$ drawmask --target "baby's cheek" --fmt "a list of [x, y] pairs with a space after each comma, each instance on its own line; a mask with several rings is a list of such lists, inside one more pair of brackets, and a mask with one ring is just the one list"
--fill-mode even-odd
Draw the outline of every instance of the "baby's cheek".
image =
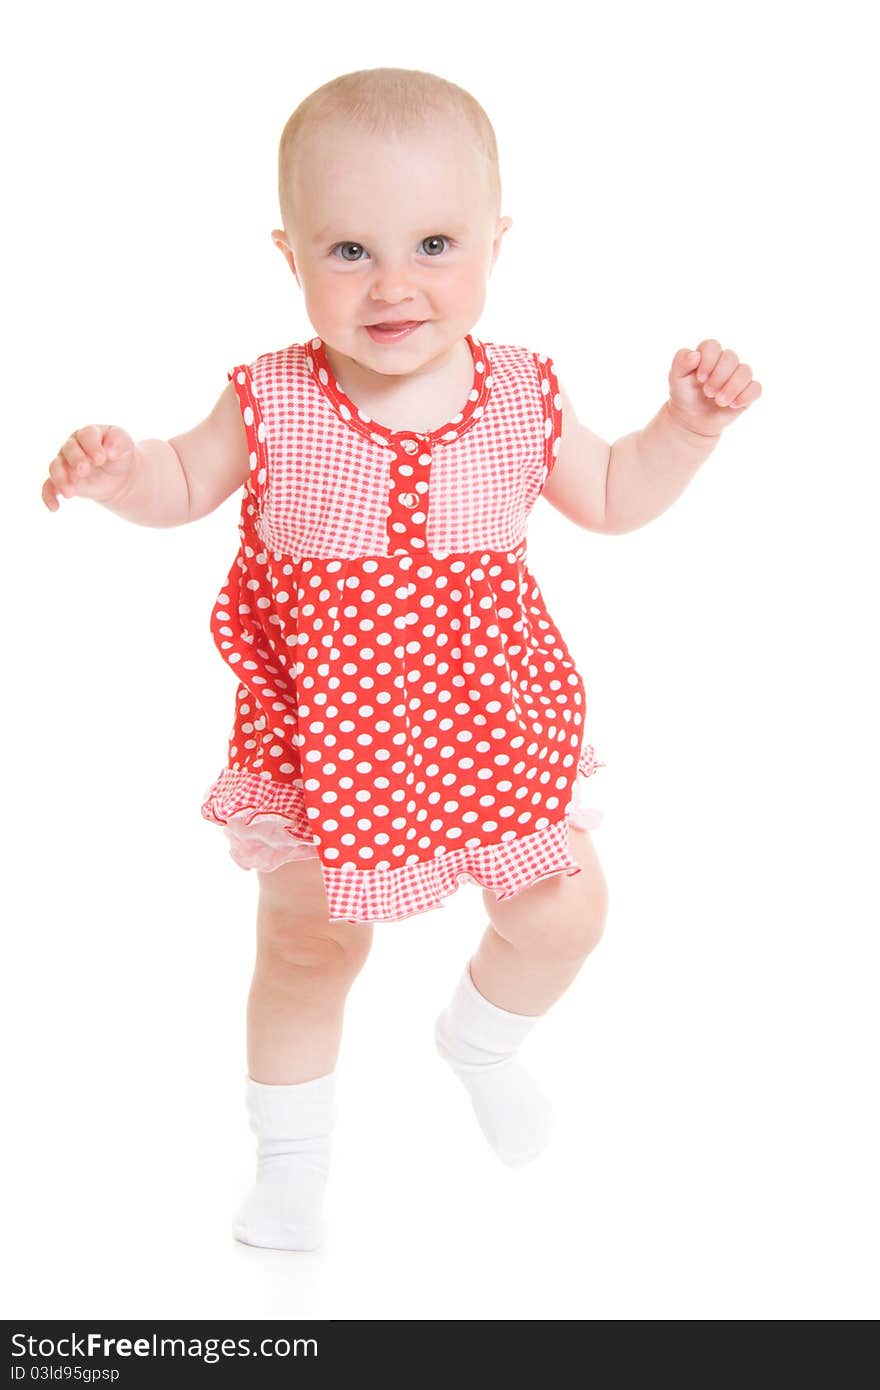
[[484, 308], [488, 289], [488, 267], [485, 272], [481, 269], [475, 269], [472, 274], [453, 285], [445, 302], [450, 313], [471, 325], [478, 319]]

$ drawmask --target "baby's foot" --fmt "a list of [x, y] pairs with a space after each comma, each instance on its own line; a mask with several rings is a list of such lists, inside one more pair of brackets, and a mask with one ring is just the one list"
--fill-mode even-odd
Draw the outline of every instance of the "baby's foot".
[[291, 1250], [314, 1250], [321, 1242], [323, 1234], [322, 1208], [330, 1161], [331, 1133], [335, 1118], [335, 1072], [313, 1080], [289, 1085], [264, 1084], [246, 1077], [246, 1101], [250, 1125], [258, 1138], [256, 1182], [233, 1222], [233, 1234], [237, 1240], [254, 1246]]
[[[552, 1106], [535, 1080], [515, 1055], [505, 1056], [484, 1052], [481, 1060], [477, 1060], [480, 1050], [450, 1035], [445, 1014], [441, 1014], [435, 1025], [435, 1041], [438, 1051], [465, 1086], [482, 1132], [500, 1159], [512, 1167], [530, 1162], [544, 1150], [552, 1131]], [[471, 1060], [461, 1061], [461, 1054], [466, 1054]], [[460, 1056], [454, 1055], [449, 1046], [455, 1047]]]
[[315, 1250], [323, 1239], [323, 1202], [329, 1164], [330, 1141], [328, 1137], [296, 1141], [297, 1151], [291, 1153], [291, 1143], [287, 1140], [285, 1154], [260, 1156], [257, 1180], [233, 1222], [233, 1235], [240, 1241], [258, 1247], [292, 1250]]

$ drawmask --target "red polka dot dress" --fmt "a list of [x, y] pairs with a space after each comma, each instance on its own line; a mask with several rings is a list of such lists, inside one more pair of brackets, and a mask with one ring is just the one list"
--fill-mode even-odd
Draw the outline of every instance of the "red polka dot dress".
[[239, 681], [226, 764], [200, 806], [204, 818], [225, 828], [236, 864], [269, 871], [292, 859], [318, 857], [331, 918], [357, 923], [396, 921], [437, 907], [464, 882], [482, 885], [503, 901], [545, 876], [581, 872], [569, 849], [568, 826], [595, 827], [602, 815], [579, 801], [580, 783], [602, 765], [585, 739], [585, 686], [526, 563], [526, 521], [559, 451], [562, 406], [552, 360], [526, 348], [486, 343], [468, 334], [473, 384], [461, 413], [431, 432], [391, 431], [358, 409], [335, 380], [320, 337], [289, 346], [231, 370], [251, 453], [239, 520], [240, 545], [210, 618], [214, 642]]

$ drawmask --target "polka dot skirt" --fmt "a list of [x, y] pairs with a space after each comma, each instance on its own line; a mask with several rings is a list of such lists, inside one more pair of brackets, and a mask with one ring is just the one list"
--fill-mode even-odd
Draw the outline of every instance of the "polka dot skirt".
[[250, 471], [242, 495], [238, 551], [211, 614], [211, 635], [239, 683], [226, 766], [205, 794], [200, 814], [225, 828], [234, 863], [268, 872], [291, 860], [317, 858], [332, 918], [357, 923], [399, 920], [436, 908], [464, 882], [479, 884], [504, 900], [544, 877], [581, 872], [569, 849], [568, 827], [594, 828], [602, 815], [584, 802], [583, 783], [602, 764], [585, 738], [586, 700], [583, 682], [526, 563], [526, 521], [558, 453], [561, 434], [561, 398], [551, 359], [521, 347], [486, 344], [467, 334], [475, 373], [463, 410], [431, 432], [392, 431], [358, 409], [335, 380], [320, 337], [268, 353], [227, 373], [237, 392], [250, 451]]

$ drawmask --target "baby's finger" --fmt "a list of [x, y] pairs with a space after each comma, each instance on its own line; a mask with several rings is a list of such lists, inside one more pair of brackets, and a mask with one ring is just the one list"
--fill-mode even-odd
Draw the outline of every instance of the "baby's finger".
[[61, 447], [60, 454], [67, 465], [71, 480], [87, 475], [90, 467], [90, 460], [81, 445], [76, 432]]
[[709, 375], [713, 370], [721, 355], [721, 347], [719, 341], [710, 339], [701, 341], [697, 349], [700, 353], [701, 360], [696, 379], [701, 383], [706, 381]]
[[72, 481], [68, 467], [60, 452], [49, 465], [49, 476], [56, 490], [66, 497], [72, 496], [74, 492]]
[[107, 426], [103, 436], [103, 448], [108, 458], [118, 458], [127, 452], [131, 447], [132, 442], [124, 430], [116, 426]]
[[704, 387], [705, 394], [711, 398], [724, 387], [728, 379], [738, 364], [738, 356], [729, 349], [722, 352], [707, 380]]
[[731, 403], [731, 409], [740, 409], [751, 404], [758, 399], [762, 392], [762, 388], [758, 382], [752, 381]]
[[751, 368], [747, 365], [741, 363], [730, 376], [716, 395], [715, 403], [720, 406], [724, 406], [732, 402], [748, 384], [751, 377]]
[[699, 351], [682, 348], [674, 355], [671, 375], [682, 377], [690, 376], [696, 369], [700, 360]]
[[42, 499], [50, 511], [55, 511], [59, 510], [60, 504], [58, 500], [56, 491], [51, 480], [48, 477], [44, 482], [42, 490]]
[[97, 464], [105, 463], [106, 453], [103, 444], [103, 438], [105, 427], [100, 425], [89, 425], [74, 431], [73, 437], [80, 446], [88, 459]]

